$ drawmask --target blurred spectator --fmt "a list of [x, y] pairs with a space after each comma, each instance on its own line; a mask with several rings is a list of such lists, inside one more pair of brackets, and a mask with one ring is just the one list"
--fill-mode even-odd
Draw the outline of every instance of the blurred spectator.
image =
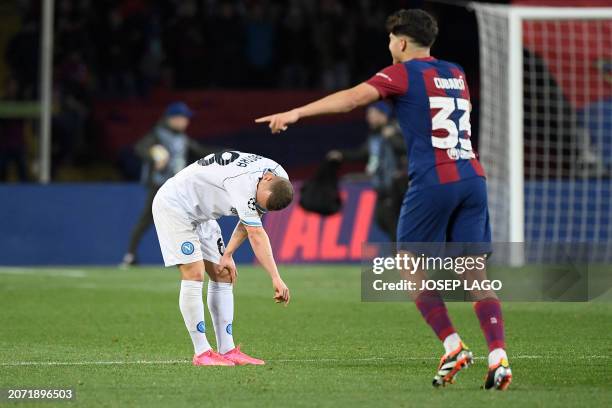
[[[242, 65], [244, 54], [243, 45], [245, 41], [245, 24], [239, 7], [228, 0], [224, 0], [210, 10], [205, 25], [205, 36], [208, 40], [208, 53], [204, 69], [208, 71], [208, 85], [214, 87], [243, 87], [249, 79], [243, 72]], [[215, 42], [215, 38], [223, 40]]]
[[320, 9], [316, 16], [317, 22], [314, 32], [315, 46], [317, 53], [317, 60], [320, 64], [318, 70], [321, 74], [320, 87], [327, 90], [347, 88], [351, 82], [349, 61], [354, 39], [353, 33], [354, 27], [352, 16], [347, 11], [339, 0], [322, 0]]
[[[80, 55], [90, 54], [94, 52], [91, 46], [87, 28], [88, 27], [87, 10], [86, 6], [89, 1], [76, 2], [72, 0], [60, 0], [58, 4], [56, 16], [55, 28], [57, 33], [54, 39], [55, 43], [59, 45], [55, 58], [61, 61], [73, 53], [77, 53]], [[76, 7], [77, 3], [81, 7]]]
[[369, 106], [366, 112], [366, 119], [368, 123], [369, 133], [367, 140], [359, 149], [333, 150], [328, 153], [327, 158], [332, 161], [367, 161], [366, 172], [371, 178], [372, 184], [377, 194], [375, 213], [375, 220], [378, 225], [388, 236], [391, 242], [396, 242], [396, 236], [397, 222], [404, 194], [408, 186], [407, 165], [407, 159], [405, 143], [396, 123], [391, 120], [392, 110], [386, 102], [380, 101]]
[[26, 100], [38, 98], [38, 72], [39, 68], [40, 40], [39, 23], [32, 13], [26, 16], [21, 30], [9, 40], [5, 53], [5, 60], [9, 68], [11, 76], [16, 80], [16, 92], [15, 99]]
[[136, 83], [135, 72], [140, 66], [139, 57], [144, 53], [144, 47], [141, 43], [142, 35], [139, 31], [139, 27], [134, 27], [126, 21], [125, 17], [119, 7], [108, 11], [106, 23], [101, 29], [98, 39], [101, 55], [99, 62], [100, 81], [103, 88], [110, 96], [125, 95], [134, 95], [136, 91]]
[[[22, 182], [27, 182], [29, 178], [28, 175], [26, 155], [26, 147], [24, 131], [24, 120], [20, 119], [16, 119], [0, 118], [0, 181], [9, 181], [9, 170], [12, 163], [15, 168], [18, 180]], [[18, 92], [18, 83], [13, 79], [8, 79], [4, 87], [5, 93], [2, 100], [16, 100]]]
[[308, 87], [311, 77], [311, 73], [314, 67], [314, 61], [310, 56], [314, 55], [314, 49], [309, 27], [307, 25], [305, 13], [304, 9], [298, 4], [293, 4], [289, 8], [281, 22], [280, 27], [279, 44], [279, 52], [283, 57], [280, 86], [286, 88], [304, 88]]
[[140, 63], [140, 70], [142, 74], [142, 94], [147, 95], [150, 88], [155, 84], [162, 81], [162, 65], [165, 55], [163, 50], [162, 37], [162, 28], [159, 13], [151, 13], [147, 30], [146, 37], [144, 54]]
[[[205, 82], [206, 61], [204, 57], [206, 44], [203, 31], [203, 17], [195, 0], [183, 0], [176, 2], [171, 2], [171, 8], [166, 9], [169, 14], [164, 32], [164, 45], [166, 50], [168, 63], [172, 68], [174, 76], [174, 85], [178, 88], [185, 88], [202, 87]], [[221, 45], [226, 42], [223, 38]]]
[[276, 85], [274, 80], [275, 74], [272, 65], [274, 56], [275, 38], [275, 28], [273, 22], [274, 18], [273, 14], [274, 8], [264, 8], [265, 3], [255, 3], [250, 7], [247, 15], [246, 30], [246, 58], [250, 71], [250, 76], [259, 86], [268, 87], [272, 87]]
[[54, 110], [52, 120], [52, 177], [56, 175], [59, 167], [66, 165], [71, 165], [82, 156], [92, 157], [97, 145], [90, 140], [88, 130], [90, 125], [92, 110], [91, 79], [91, 73], [79, 52], [74, 51], [60, 61], [60, 65], [56, 66], [54, 74]]

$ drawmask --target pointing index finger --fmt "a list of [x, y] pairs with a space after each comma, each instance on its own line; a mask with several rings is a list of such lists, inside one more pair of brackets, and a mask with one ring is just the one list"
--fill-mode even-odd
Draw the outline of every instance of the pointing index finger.
[[264, 116], [266, 117], [262, 117], [255, 119], [255, 122], [258, 123], [268, 122], [271, 121], [272, 116]]

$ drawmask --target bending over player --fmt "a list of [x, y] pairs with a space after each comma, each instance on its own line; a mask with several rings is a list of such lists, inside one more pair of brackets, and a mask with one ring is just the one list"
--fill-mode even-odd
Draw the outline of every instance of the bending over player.
[[[290, 299], [289, 290], [279, 275], [268, 237], [262, 225], [261, 215], [267, 211], [281, 210], [289, 205], [293, 198], [293, 189], [286, 172], [278, 163], [258, 155], [235, 151], [228, 151], [209, 155], [185, 168], [167, 181], [155, 196], [152, 207], [154, 221], [164, 261], [166, 267], [177, 265], [181, 275], [181, 286], [179, 298], [179, 307], [193, 343], [195, 354], [193, 358], [193, 365], [239, 365], [250, 364], [263, 365], [264, 361], [253, 358], [243, 353], [234, 345], [232, 325], [234, 308], [232, 287], [236, 277], [236, 267], [232, 256], [247, 237], [258, 260], [271, 277], [274, 290], [274, 301], [288, 304]], [[207, 300], [216, 336], [218, 353], [213, 351], [205, 335], [204, 310], [202, 295], [204, 272], [210, 276]], [[220, 228], [216, 220], [224, 215], [235, 215], [240, 218], [225, 250]]]
[[[489, 251], [491, 239], [484, 172], [471, 146], [469, 114], [471, 109], [469, 92], [463, 69], [456, 64], [436, 59], [429, 54], [438, 31], [436, 22], [429, 14], [421, 10], [401, 10], [388, 17], [389, 49], [393, 59], [393, 64], [374, 75], [371, 79], [352, 88], [335, 93], [312, 103], [289, 111], [260, 118], [256, 122], [267, 122], [273, 133], [284, 131], [290, 125], [302, 118], [325, 114], [346, 112], [387, 97], [393, 100], [408, 152], [410, 186], [404, 198], [398, 224], [398, 242], [407, 243], [440, 242], [459, 242], [478, 243], [482, 253], [463, 253], [464, 256], [477, 256]], [[472, 363], [472, 354], [462, 341], [451, 323], [445, 304], [438, 292], [428, 290], [412, 294], [421, 313], [443, 343], [445, 350], [433, 382], [435, 387], [452, 383], [460, 370]], [[505, 350], [504, 329], [500, 304], [494, 291], [471, 291], [474, 307], [490, 350], [485, 388], [507, 389], [512, 377]], [[482, 280], [486, 275], [485, 270], [478, 270], [467, 280]], [[412, 278], [425, 279], [424, 271], [419, 271]]]

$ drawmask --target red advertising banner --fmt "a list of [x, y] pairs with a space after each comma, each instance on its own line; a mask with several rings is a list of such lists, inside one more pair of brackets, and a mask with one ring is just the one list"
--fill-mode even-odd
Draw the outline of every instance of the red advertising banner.
[[[289, 208], [280, 212], [268, 214], [263, 222], [274, 248], [276, 261], [284, 263], [319, 262], [356, 262], [375, 249], [373, 242], [387, 242], [387, 238], [375, 225], [373, 216], [376, 202], [376, 193], [365, 183], [343, 185], [341, 193], [343, 200], [343, 208], [340, 213], [327, 217], [306, 211], [299, 206], [299, 195]], [[366, 254], [361, 253], [366, 250]]]

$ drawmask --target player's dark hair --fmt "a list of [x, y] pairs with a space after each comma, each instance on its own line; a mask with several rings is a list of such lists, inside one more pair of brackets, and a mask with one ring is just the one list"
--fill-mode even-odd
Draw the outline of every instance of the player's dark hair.
[[438, 26], [435, 18], [425, 11], [420, 9], [400, 9], [387, 18], [386, 27], [388, 32], [397, 35], [404, 35], [411, 38], [417, 44], [423, 47], [431, 47], [436, 39], [438, 32]]
[[267, 202], [266, 209], [272, 211], [281, 210], [287, 207], [292, 202], [294, 193], [292, 184], [288, 180], [279, 177], [270, 185], [270, 189], [271, 193], [268, 198]]

